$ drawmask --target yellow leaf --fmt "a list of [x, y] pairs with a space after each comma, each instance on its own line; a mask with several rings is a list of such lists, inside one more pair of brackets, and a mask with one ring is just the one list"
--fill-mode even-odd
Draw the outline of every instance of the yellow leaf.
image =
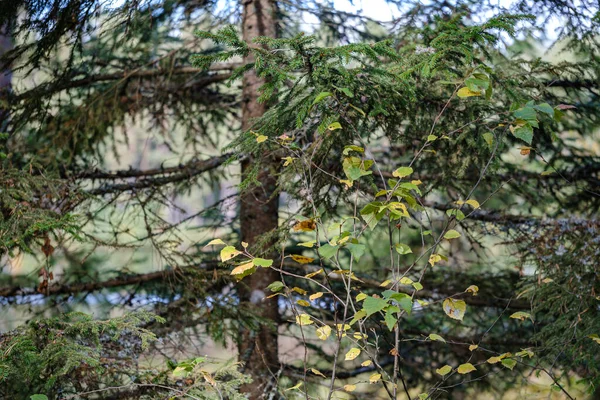
[[429, 258], [429, 263], [432, 267], [435, 266], [436, 263], [442, 260], [441, 256], [438, 254], [432, 254]]
[[315, 247], [314, 246], [316, 242], [314, 239], [313, 241], [298, 243], [299, 246], [301, 246], [309, 248]]
[[360, 355], [361, 351], [359, 348], [352, 348], [346, 353], [345, 358], [346, 361], [350, 361], [355, 359]]
[[285, 391], [296, 390], [300, 388], [302, 386], [303, 382], [298, 382], [296, 385], [287, 389], [285, 389]]
[[326, 340], [330, 335], [332, 330], [330, 329], [332, 328], [326, 325], [325, 325], [322, 327], [317, 329], [316, 331], [317, 333], [317, 337], [321, 340]]
[[302, 299], [298, 299], [300, 300], [297, 300], [297, 304], [301, 306], [307, 307], [311, 305], [310, 304], [308, 301]]
[[254, 266], [253, 262], [248, 262], [250, 263], [241, 264], [243, 265], [238, 266], [231, 271], [231, 275], [238, 275], [244, 273], [244, 272], [253, 268], [254, 268]]
[[476, 350], [478, 347], [478, 345], [474, 344], [469, 346], [469, 350], [472, 351]]
[[368, 337], [367, 335], [360, 332], [355, 332], [354, 334], [353, 332], [353, 337], [358, 340], [365, 339]]
[[309, 220], [300, 221], [296, 223], [293, 227], [294, 232], [295, 231], [312, 231], [316, 229], [316, 224], [314, 220], [312, 219], [307, 219]]
[[417, 186], [423, 183], [422, 182], [421, 180], [420, 180], [412, 180], [411, 183]]
[[300, 294], [301, 295], [306, 295], [307, 293], [307, 291], [301, 288], [297, 287], [293, 287], [291, 290], [296, 292]]
[[353, 181], [349, 180], [340, 179], [339, 182], [345, 185], [347, 189], [348, 188], [349, 188], [353, 186]]
[[319, 269], [319, 270], [313, 272], [306, 275], [304, 276], [307, 278], [311, 278], [323, 272], [323, 269]]
[[480, 208], [480, 205], [478, 201], [473, 199], [469, 199], [471, 200], [467, 200], [465, 203], [470, 205], [474, 208], [476, 209]]
[[326, 376], [318, 370], [314, 368], [311, 368], [311, 371], [316, 375], [322, 376], [322, 377], [326, 378]]
[[222, 249], [220, 253], [221, 259], [224, 262], [229, 260], [235, 257], [240, 254], [242, 253], [234, 248], [236, 247], [231, 246], [227, 246]]
[[312, 258], [300, 255], [291, 255], [291, 258], [295, 261], [301, 264], [307, 264], [312, 262], [313, 260], [314, 262], [314, 258]]
[[457, 96], [460, 98], [464, 98], [476, 96], [480, 96], [481, 94], [481, 92], [477, 91], [473, 91], [467, 87], [462, 87], [464, 88], [459, 89], [457, 93]]
[[509, 316], [513, 319], [518, 319], [522, 321], [526, 319], [527, 318], [532, 319], [531, 314], [525, 312], [519, 311], [520, 312], [516, 312]]
[[362, 364], [361, 362], [361, 366], [366, 367], [370, 366], [372, 363], [372, 361], [371, 360], [368, 360], [364, 361]]
[[452, 367], [448, 365], [444, 365], [444, 366], [438, 369], [436, 369], [436, 373], [437, 373], [442, 376], [444, 376], [451, 372], [452, 371]]
[[466, 303], [461, 300], [457, 300], [450, 298], [446, 298], [443, 303], [443, 309], [446, 314], [451, 318], [458, 320], [463, 320], [466, 309]]
[[203, 247], [207, 247], [213, 245], [225, 245], [226, 247], [226, 243], [224, 242], [220, 239], [213, 239], [207, 244]]
[[356, 301], [359, 302], [367, 298], [368, 296], [364, 293], [360, 292], [362, 293], [359, 293], [356, 297]]
[[285, 161], [283, 165], [285, 167], [289, 165], [293, 162], [294, 158], [293, 158], [289, 156], [287, 157], [282, 158], [282, 160], [286, 160]]
[[312, 320], [310, 315], [304, 313], [297, 316], [296, 317], [296, 323], [301, 326], [309, 325], [315, 323]]
[[476, 296], [479, 290], [478, 286], [476, 285], [470, 285], [465, 291], [465, 292], [469, 292], [473, 294], [473, 296]]
[[256, 141], [257, 143], [261, 143], [265, 142], [268, 138], [267, 136], [263, 135], [259, 135], [256, 137]]
[[348, 392], [352, 392], [356, 390], [356, 385], [350, 384], [344, 385], [344, 390]]
[[404, 277], [400, 279], [400, 283], [404, 285], [411, 285], [413, 283], [412, 279], [411, 279], [407, 277]]
[[391, 281], [392, 280], [386, 280], [379, 285], [381, 287], [385, 287], [389, 285], [390, 285]]
[[313, 301], [323, 296], [323, 292], [319, 292], [315, 293], [309, 296], [309, 298], [312, 302]]
[[466, 364], [462, 364], [458, 367], [457, 372], [460, 374], [466, 374], [476, 370], [476, 368], [470, 363], [464, 363]]
[[369, 382], [372, 384], [377, 383], [381, 378], [381, 374], [376, 373], [376, 374], [371, 375], [369, 378]]

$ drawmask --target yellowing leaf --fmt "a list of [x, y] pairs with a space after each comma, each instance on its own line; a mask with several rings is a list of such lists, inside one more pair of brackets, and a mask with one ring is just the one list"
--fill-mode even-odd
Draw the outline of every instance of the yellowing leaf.
[[369, 382], [372, 384], [374, 384], [378, 382], [381, 378], [381, 374], [377, 373], [372, 375], [369, 377]]
[[444, 365], [444, 366], [438, 369], [436, 369], [436, 373], [442, 376], [444, 376], [451, 372], [452, 371], [452, 367], [448, 365]]
[[285, 391], [296, 390], [300, 388], [302, 386], [303, 382], [298, 382], [296, 385], [287, 389], [285, 389]]
[[256, 266], [260, 266], [261, 267], [266, 268], [270, 267], [273, 263], [273, 260], [264, 259], [256, 257], [257, 258], [252, 259], [252, 263]]
[[316, 293], [315, 293], [309, 296], [309, 300], [313, 301], [323, 296], [323, 292], [318, 292]]
[[444, 238], [448, 240], [454, 239], [460, 237], [461, 235], [459, 232], [453, 229], [450, 230], [449, 230], [444, 234]]
[[411, 279], [407, 277], [402, 277], [399, 282], [404, 285], [411, 285], [413, 283], [412, 279]]
[[289, 156], [287, 157], [282, 158], [282, 160], [286, 160], [285, 161], [283, 165], [285, 167], [289, 165], [293, 162], [294, 158], [293, 158]]
[[360, 292], [362, 293], [359, 293], [356, 297], [356, 301], [359, 302], [367, 298], [368, 297], [367, 294]]
[[429, 335], [428, 338], [433, 341], [440, 341], [446, 343], [445, 339], [441, 336], [437, 334], [433, 334], [433, 333]]
[[254, 262], [249, 262], [238, 266], [231, 271], [231, 275], [238, 275], [242, 274], [247, 271], [255, 267], [253, 263]]
[[341, 124], [338, 122], [332, 122], [328, 127], [329, 130], [333, 131], [342, 128]]
[[261, 143], [265, 142], [268, 138], [267, 136], [263, 135], [259, 135], [256, 137], [256, 141], [257, 143]]
[[395, 177], [403, 178], [413, 173], [413, 169], [410, 167], [400, 167], [391, 174]]
[[470, 285], [465, 291], [465, 292], [469, 292], [473, 294], [473, 296], [476, 296], [479, 290], [478, 286], [476, 285]]
[[472, 351], [476, 350], [478, 347], [478, 345], [474, 344], [469, 346], [469, 350]]
[[522, 321], [528, 318], [532, 320], [533, 322], [533, 320], [530, 313], [519, 311], [520, 312], [516, 312], [509, 316], [513, 319], [518, 319]]
[[297, 304], [301, 306], [307, 307], [311, 305], [310, 304], [308, 301], [302, 299], [298, 299], [300, 300], [297, 300]]
[[311, 368], [311, 372], [312, 372], [316, 375], [322, 376], [322, 377], [326, 378], [326, 376], [318, 370], [314, 368]]
[[433, 135], [428, 135], [427, 140], [428, 142], [432, 142], [436, 140], [437, 138], [437, 136]]
[[207, 247], [213, 245], [225, 245], [226, 247], [226, 243], [224, 242], [220, 239], [213, 239], [207, 244], [203, 247]]
[[348, 392], [352, 392], [356, 390], [356, 385], [350, 384], [348, 384], [343, 386], [344, 390]]
[[300, 255], [291, 255], [291, 258], [295, 261], [301, 264], [307, 264], [312, 262], [313, 260], [314, 262], [314, 258], [312, 258]]
[[304, 276], [307, 278], [311, 278], [323, 272], [323, 269], [319, 269], [319, 270], [313, 272], [306, 275]]
[[315, 323], [312, 320], [310, 315], [304, 313], [297, 316], [296, 317], [296, 323], [301, 326], [309, 325]]
[[313, 241], [305, 242], [298, 243], [299, 246], [310, 248], [314, 247], [314, 246], [316, 242], [314, 239]]
[[472, 206], [475, 210], [476, 209], [480, 208], [480, 205], [478, 201], [473, 199], [469, 199], [471, 200], [467, 200], [465, 203]]
[[361, 364], [362, 367], [367, 367], [371, 365], [372, 363], [372, 361], [371, 360], [367, 360], [362, 363]]
[[463, 320], [466, 309], [466, 303], [461, 300], [457, 300], [450, 298], [446, 298], [443, 303], [443, 309], [446, 314], [451, 318], [458, 320]]
[[482, 93], [478, 91], [473, 91], [467, 87], [466, 86], [458, 90], [457, 95], [460, 98], [464, 98], [476, 96], [481, 96]]
[[296, 223], [293, 227], [294, 232], [295, 231], [312, 231], [316, 229], [316, 224], [314, 220], [310, 219], [302, 221], [300, 221]]
[[355, 359], [360, 355], [361, 351], [359, 348], [352, 348], [346, 353], [345, 358], [346, 361], [350, 361]]
[[308, 292], [304, 289], [297, 287], [293, 287], [291, 290], [296, 292], [300, 294], [301, 295], [306, 295], [307, 293]]
[[379, 285], [381, 287], [385, 287], [391, 284], [391, 280], [386, 280]]
[[317, 334], [317, 337], [321, 340], [326, 340], [331, 334], [331, 327], [324, 325], [323, 327], [319, 328], [316, 330]]
[[460, 374], [466, 374], [476, 370], [476, 368], [470, 363], [464, 363], [466, 364], [462, 364], [458, 367], [457, 372]]
[[229, 260], [235, 257], [240, 254], [242, 253], [234, 248], [236, 247], [230, 246], [226, 246], [221, 250], [220, 255], [222, 261], [224, 262]]
[[429, 263], [432, 267], [436, 265], [435, 264], [441, 261], [442, 259], [442, 257], [438, 254], [431, 254], [429, 258]]

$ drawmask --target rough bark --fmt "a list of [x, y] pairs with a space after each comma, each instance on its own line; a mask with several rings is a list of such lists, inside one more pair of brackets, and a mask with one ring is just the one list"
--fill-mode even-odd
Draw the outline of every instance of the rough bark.
[[[265, 288], [280, 277], [274, 270], [259, 268], [255, 273], [241, 281], [238, 287], [242, 307], [248, 307], [257, 313], [259, 317], [272, 322], [262, 324], [256, 329], [241, 328], [238, 346], [240, 360], [245, 364], [245, 371], [251, 375], [253, 382], [242, 387], [242, 391], [247, 392], [251, 400], [267, 398], [275, 389], [276, 381], [274, 377], [279, 369], [277, 324], [279, 317], [277, 298], [265, 299]], [[246, 177], [256, 164], [260, 163], [260, 171], [257, 177], [259, 185], [242, 194], [240, 211], [241, 237], [255, 251], [275, 252], [268, 244], [257, 250], [256, 245], [260, 237], [276, 229], [278, 225], [278, 195], [275, 194], [277, 161], [267, 158], [247, 158], [242, 163], [242, 178]], [[242, 26], [243, 38], [247, 43], [259, 36], [276, 37], [275, 4], [273, 0], [243, 0], [243, 15]], [[263, 115], [267, 105], [259, 103], [257, 89], [265, 82], [252, 71], [247, 73], [243, 80], [242, 127], [244, 131], [251, 128], [254, 119]], [[253, 62], [252, 58], [247, 58], [243, 62]]]

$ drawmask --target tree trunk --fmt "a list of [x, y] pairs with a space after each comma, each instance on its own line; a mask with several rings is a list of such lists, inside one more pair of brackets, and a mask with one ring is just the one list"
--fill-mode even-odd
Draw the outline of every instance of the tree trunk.
[[[242, 325], [238, 341], [239, 358], [245, 365], [245, 371], [251, 375], [253, 382], [242, 387], [242, 391], [249, 394], [251, 400], [268, 398], [269, 394], [276, 390], [276, 375], [279, 368], [277, 327], [279, 318], [277, 296], [267, 300], [266, 288], [270, 283], [279, 279], [278, 272], [269, 269], [259, 268], [256, 272], [242, 280], [238, 286], [238, 290], [242, 307], [247, 307], [271, 323], [260, 324], [257, 329], [248, 329]], [[245, 192], [241, 197], [240, 219], [242, 240], [248, 243], [253, 252], [267, 252], [271, 258], [275, 256], [272, 246], [268, 243], [260, 248], [255, 247], [259, 237], [272, 231], [278, 227], [278, 204], [279, 196], [275, 194], [277, 179], [276, 174], [279, 163], [271, 158], [263, 158], [259, 160], [250, 158], [242, 162], [242, 175], [244, 179], [254, 167], [256, 162], [260, 163], [260, 171], [257, 177], [259, 185]], [[243, 0], [243, 14], [242, 25], [243, 39], [248, 42], [259, 36], [276, 37], [275, 4], [273, 0]], [[242, 128], [245, 132], [252, 127], [253, 119], [262, 116], [267, 107], [257, 101], [259, 95], [257, 90], [265, 82], [252, 71], [246, 74], [243, 81], [242, 104]], [[244, 62], [254, 62], [250, 56]]]
[[0, 28], [0, 133], [5, 132], [9, 121], [9, 112], [7, 108], [3, 108], [1, 104], [5, 101], [9, 94], [11, 89], [11, 84], [12, 72], [8, 66], [5, 67], [1, 59], [2, 56], [13, 48], [13, 44], [8, 27], [4, 26]]

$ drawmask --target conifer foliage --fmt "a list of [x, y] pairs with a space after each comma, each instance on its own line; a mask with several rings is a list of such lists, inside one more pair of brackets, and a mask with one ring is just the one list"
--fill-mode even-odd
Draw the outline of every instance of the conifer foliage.
[[[600, 227], [596, 218], [600, 197], [598, 7], [592, 2], [517, 2], [502, 7], [493, 2], [388, 2], [399, 14], [388, 24], [312, 1], [251, 0], [239, 3], [186, 0], [123, 2], [22, 0], [0, 4], [0, 32], [14, 42], [2, 55], [3, 70], [14, 77], [0, 89], [1, 142], [0, 251], [4, 263], [0, 291], [4, 312], [32, 320], [21, 326], [6, 325], [0, 339], [0, 396], [35, 400], [89, 398], [293, 399], [373, 398], [410, 399], [524, 397], [537, 390], [558, 398], [597, 396], [600, 383], [600, 279], [597, 262], [600, 252]], [[564, 24], [548, 53], [542, 55], [537, 45], [551, 42], [544, 24], [556, 17]], [[204, 349], [234, 344], [238, 355], [220, 361], [204, 355]], [[36, 274], [15, 274], [8, 266], [23, 255]], [[297, 22], [311, 14], [321, 23], [315, 32], [302, 32]], [[227, 185], [235, 185], [235, 192], [199, 202]], [[130, 152], [138, 156], [135, 167], [126, 167]]]

